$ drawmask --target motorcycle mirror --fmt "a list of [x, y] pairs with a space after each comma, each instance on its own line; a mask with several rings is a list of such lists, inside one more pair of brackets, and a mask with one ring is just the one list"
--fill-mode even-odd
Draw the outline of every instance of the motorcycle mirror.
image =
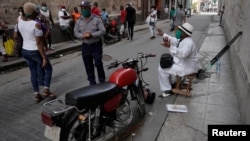
[[107, 54], [103, 54], [102, 60], [105, 61], [109, 61], [113, 59], [111, 56]]

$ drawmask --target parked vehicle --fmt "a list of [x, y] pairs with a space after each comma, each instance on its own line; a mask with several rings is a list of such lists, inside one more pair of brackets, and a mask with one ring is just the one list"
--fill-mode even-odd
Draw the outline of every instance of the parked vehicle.
[[145, 106], [145, 101], [144, 97], [145, 85], [149, 85], [142, 79], [142, 72], [146, 71], [149, 69], [144, 67], [148, 57], [155, 57], [155, 54], [147, 54], [139, 53], [136, 59], [129, 58], [123, 61], [115, 61], [108, 65], [106, 69], [116, 68], [121, 65], [122, 66], [114, 71], [107, 82], [95, 85], [88, 86], [69, 92], [65, 95], [65, 102], [59, 99], [57, 99], [47, 102], [43, 106], [45, 110], [41, 113], [42, 121], [46, 125], [45, 134], [46, 137], [53, 140], [68, 141], [101, 141], [110, 140], [122, 128], [129, 125], [131, 123], [133, 116], [131, 101], [135, 101], [139, 111], [139, 115], [143, 117], [146, 113]]
[[106, 34], [104, 36], [104, 43], [109, 44], [117, 42], [121, 40], [121, 37], [118, 26], [118, 22], [117, 19], [111, 19], [109, 23], [105, 24], [106, 32]]

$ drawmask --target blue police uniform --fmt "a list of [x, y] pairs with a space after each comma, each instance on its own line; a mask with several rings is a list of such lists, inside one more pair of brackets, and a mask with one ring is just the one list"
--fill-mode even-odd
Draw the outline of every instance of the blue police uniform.
[[[97, 70], [99, 82], [101, 83], [105, 82], [105, 74], [103, 66], [102, 57], [103, 53], [102, 42], [101, 38], [106, 32], [105, 28], [102, 21], [100, 17], [93, 14], [87, 19], [81, 15], [81, 17], [76, 23], [74, 29], [74, 34], [76, 38], [82, 39], [83, 43], [82, 44], [82, 58], [83, 60], [90, 85], [92, 85], [96, 84], [95, 75], [94, 64]], [[86, 39], [85, 37], [83, 40], [83, 36], [85, 32], [89, 32], [91, 33], [91, 37]]]

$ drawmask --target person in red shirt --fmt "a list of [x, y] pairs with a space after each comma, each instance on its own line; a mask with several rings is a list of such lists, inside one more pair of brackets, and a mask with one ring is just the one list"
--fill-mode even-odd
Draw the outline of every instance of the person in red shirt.
[[97, 15], [97, 16], [101, 16], [100, 13], [100, 11], [98, 7], [98, 3], [96, 2], [94, 2], [94, 5], [92, 9], [91, 8], [91, 13]]
[[121, 25], [120, 29], [120, 33], [124, 38], [125, 36], [125, 32], [126, 18], [126, 11], [123, 6], [120, 6], [120, 21]]

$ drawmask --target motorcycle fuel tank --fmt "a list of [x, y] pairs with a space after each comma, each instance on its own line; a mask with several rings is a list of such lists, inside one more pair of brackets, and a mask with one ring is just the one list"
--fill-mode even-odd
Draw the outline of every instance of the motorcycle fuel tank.
[[119, 87], [123, 87], [134, 83], [135, 82], [137, 78], [137, 74], [135, 70], [131, 68], [121, 68], [117, 69], [115, 72], [114, 71], [111, 75], [109, 79], [109, 83], [110, 82], [117, 84]]

